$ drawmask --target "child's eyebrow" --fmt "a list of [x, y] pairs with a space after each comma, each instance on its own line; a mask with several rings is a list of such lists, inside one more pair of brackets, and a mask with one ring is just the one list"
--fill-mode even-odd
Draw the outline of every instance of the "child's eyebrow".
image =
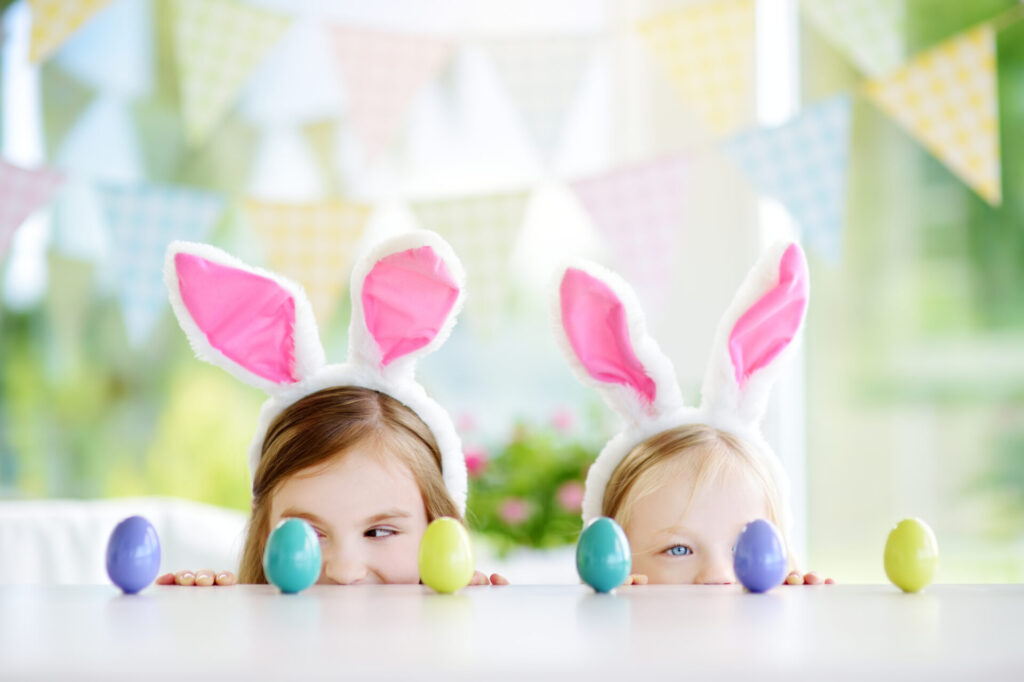
[[308, 521], [314, 525], [326, 528], [330, 526], [330, 524], [326, 523], [322, 518], [311, 512], [304, 511], [293, 507], [290, 507], [282, 512], [281, 518], [300, 518]]
[[661, 535], [689, 537], [693, 535], [686, 529], [680, 526], [672, 526], [661, 529], [657, 532]]
[[367, 518], [364, 523], [368, 525], [371, 525], [385, 520], [407, 518], [411, 516], [410, 512], [395, 508], [374, 515]]

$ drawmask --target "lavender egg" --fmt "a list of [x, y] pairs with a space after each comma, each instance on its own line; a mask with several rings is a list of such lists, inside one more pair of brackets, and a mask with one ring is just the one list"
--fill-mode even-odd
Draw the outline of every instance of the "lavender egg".
[[106, 563], [107, 574], [113, 582], [127, 594], [135, 594], [152, 583], [158, 573], [161, 559], [161, 548], [156, 531], [149, 521], [140, 516], [133, 516], [123, 520], [114, 529], [107, 544]]
[[758, 519], [747, 524], [741, 532], [735, 545], [734, 558], [734, 570], [739, 581], [751, 592], [758, 593], [767, 591], [781, 584], [785, 578], [787, 572], [788, 558], [786, 548], [779, 531], [775, 525], [765, 519]]

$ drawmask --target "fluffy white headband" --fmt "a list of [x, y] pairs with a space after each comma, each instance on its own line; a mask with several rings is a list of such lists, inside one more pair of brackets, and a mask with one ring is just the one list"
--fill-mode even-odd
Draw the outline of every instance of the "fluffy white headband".
[[308, 395], [333, 386], [358, 386], [387, 394], [413, 410], [433, 433], [441, 452], [444, 483], [460, 512], [464, 514], [467, 489], [467, 472], [460, 440], [449, 414], [430, 398], [414, 377], [417, 359], [436, 350], [448, 337], [463, 303], [465, 274], [451, 247], [437, 233], [415, 230], [382, 242], [356, 263], [351, 278], [352, 311], [348, 362], [327, 366], [311, 305], [301, 286], [274, 273], [250, 266], [210, 245], [175, 241], [167, 248], [164, 273], [172, 307], [198, 358], [223, 368], [242, 381], [270, 394], [260, 413], [257, 429], [249, 448], [250, 474], [256, 471], [268, 427], [285, 408]]
[[780, 522], [789, 526], [788, 483], [783, 468], [758, 429], [772, 385], [779, 375], [781, 360], [802, 327], [809, 293], [806, 262], [799, 245], [780, 244], [768, 250], [751, 270], [719, 324], [702, 388], [702, 402], [698, 408], [684, 405], [673, 366], [647, 332], [644, 317], [633, 290], [619, 276], [593, 263], [575, 263], [562, 271], [555, 303], [557, 336], [574, 372], [583, 383], [597, 389], [611, 408], [625, 419], [625, 429], [607, 443], [588, 472], [582, 510], [584, 522], [601, 515], [606, 486], [619, 463], [637, 444], [658, 433], [682, 425], [705, 424], [737, 436], [752, 446], [764, 459], [777, 484], [781, 498]]

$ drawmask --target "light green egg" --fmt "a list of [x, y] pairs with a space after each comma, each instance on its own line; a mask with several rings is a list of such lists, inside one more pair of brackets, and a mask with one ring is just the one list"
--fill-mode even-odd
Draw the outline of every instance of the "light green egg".
[[437, 592], [447, 594], [455, 592], [469, 584], [474, 574], [474, 562], [468, 533], [465, 527], [454, 518], [442, 517], [430, 523], [421, 540], [419, 548], [418, 563], [421, 581]]
[[938, 546], [934, 533], [926, 523], [916, 518], [902, 520], [890, 533], [885, 546], [884, 565], [887, 576], [896, 586], [906, 592], [918, 592], [933, 581], [938, 562]]

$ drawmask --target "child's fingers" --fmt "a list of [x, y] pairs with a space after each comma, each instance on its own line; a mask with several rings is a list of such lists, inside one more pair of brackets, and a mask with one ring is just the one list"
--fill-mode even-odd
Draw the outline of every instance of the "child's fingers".
[[488, 585], [489, 581], [486, 575], [479, 571], [475, 571], [469, 585], [474, 586], [484, 585]]
[[192, 586], [195, 581], [195, 574], [191, 571], [187, 570], [177, 571], [174, 575], [175, 584], [182, 586]]
[[155, 584], [160, 585], [175, 585], [175, 575], [172, 573], [167, 573], [160, 576], [156, 579]]
[[816, 572], [809, 572], [804, 577], [804, 583], [808, 585], [819, 585], [824, 583], [824, 581], [820, 575]]
[[236, 577], [231, 571], [224, 571], [217, 574], [216, 579], [216, 585], [221, 586], [230, 586], [236, 584]]
[[195, 586], [210, 586], [214, 585], [216, 578], [214, 571], [210, 569], [201, 569], [195, 573]]
[[804, 584], [804, 577], [797, 571], [792, 571], [787, 577], [784, 584], [793, 585], [800, 585]]
[[824, 583], [828, 585], [835, 584], [835, 580], [831, 578], [826, 578]]
[[510, 583], [508, 579], [501, 575], [497, 573], [490, 574], [490, 583], [493, 585], [509, 585]]

